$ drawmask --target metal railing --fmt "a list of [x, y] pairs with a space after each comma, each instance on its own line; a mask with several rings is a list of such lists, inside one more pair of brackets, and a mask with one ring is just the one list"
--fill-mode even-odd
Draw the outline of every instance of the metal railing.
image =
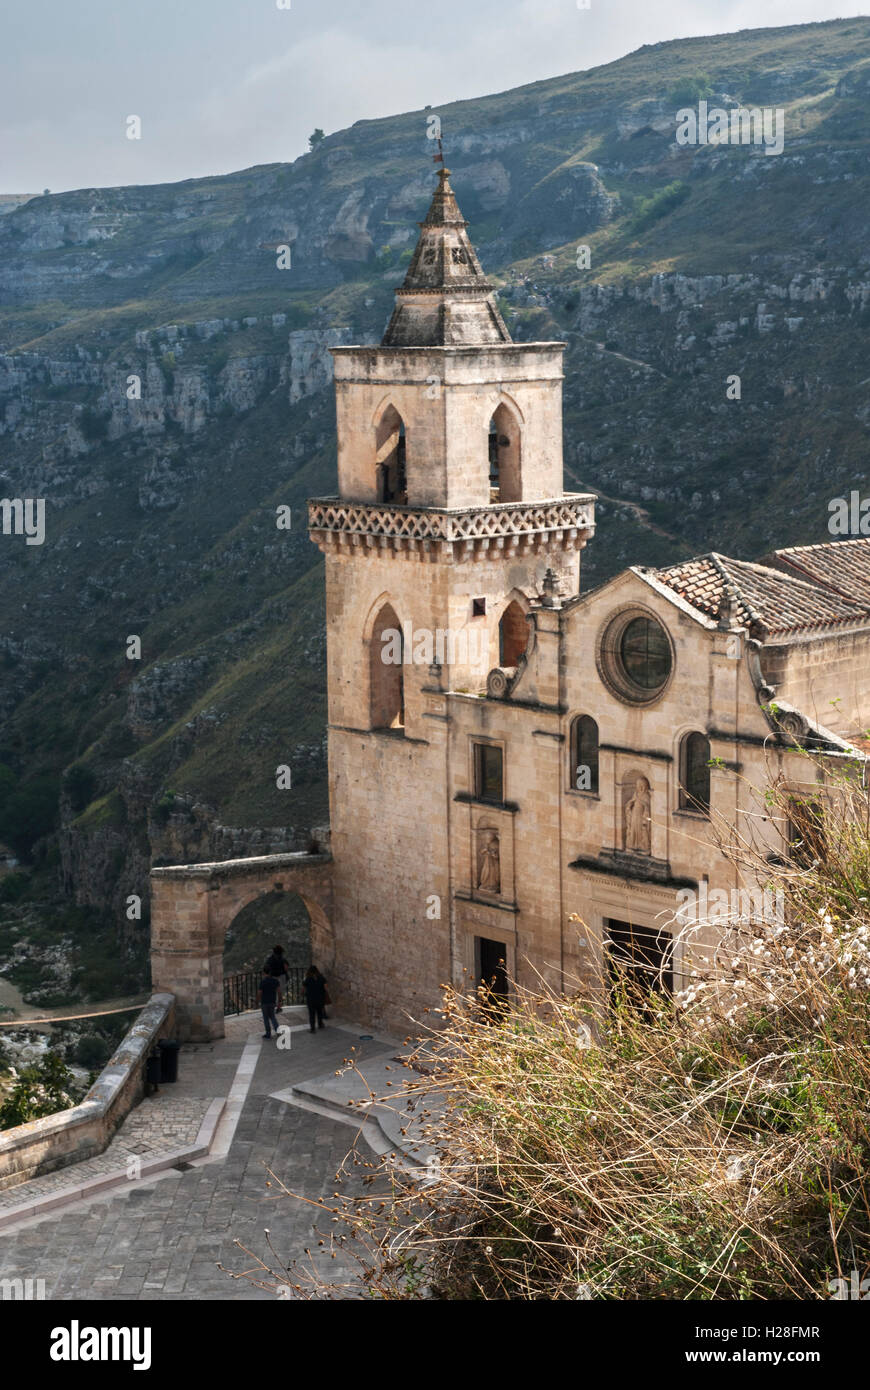
[[[264, 971], [250, 970], [224, 976], [223, 980], [224, 998], [224, 1015], [238, 1014], [256, 1009], [258, 992]], [[288, 977], [280, 976], [279, 981], [283, 1005], [296, 1005], [304, 1002], [303, 978], [305, 973], [301, 967], [288, 967]]]

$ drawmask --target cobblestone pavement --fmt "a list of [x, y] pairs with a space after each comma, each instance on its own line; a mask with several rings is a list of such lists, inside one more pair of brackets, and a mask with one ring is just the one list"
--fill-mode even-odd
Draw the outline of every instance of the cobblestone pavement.
[[[116, 1144], [157, 1143], [161, 1123], [193, 1126], [195, 1105], [206, 1106], [211, 1098], [227, 1094], [245, 1043], [260, 1048], [252, 1081], [225, 1157], [198, 1161], [187, 1171], [139, 1182], [0, 1231], [0, 1278], [44, 1279], [48, 1299], [272, 1299], [275, 1295], [218, 1270], [218, 1262], [235, 1272], [254, 1268], [257, 1262], [233, 1243], [237, 1240], [275, 1268], [264, 1229], [269, 1228], [271, 1245], [285, 1264], [312, 1246], [320, 1266], [333, 1279], [353, 1279], [354, 1273], [317, 1244], [316, 1226], [329, 1232], [330, 1219], [311, 1205], [335, 1192], [335, 1174], [354, 1142], [354, 1129], [336, 1120], [271, 1098], [270, 1094], [339, 1067], [355, 1045], [355, 1057], [383, 1052], [391, 1040], [381, 1037], [362, 1042], [354, 1032], [329, 1025], [315, 1035], [294, 1026], [289, 1050], [261, 1040], [249, 1016], [228, 1022], [228, 1037], [211, 1045], [181, 1049], [179, 1088], [188, 1074], [186, 1095], [178, 1094], [175, 1120], [172, 1097], [161, 1088], [163, 1108], [142, 1103], [118, 1133]], [[269, 1169], [298, 1197], [287, 1197], [268, 1186]], [[342, 1187], [349, 1196], [364, 1190], [357, 1178]], [[84, 1164], [65, 1170], [66, 1184], [77, 1178]], [[19, 1202], [35, 1183], [16, 1188]], [[296, 1024], [295, 1011], [285, 1010], [285, 1021]], [[361, 1158], [372, 1157], [363, 1144]], [[177, 1132], [170, 1145], [178, 1147]]]

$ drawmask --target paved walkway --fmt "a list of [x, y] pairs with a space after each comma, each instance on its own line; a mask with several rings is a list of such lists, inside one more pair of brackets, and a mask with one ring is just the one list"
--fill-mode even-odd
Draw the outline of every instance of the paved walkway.
[[[155, 1178], [146, 1178], [0, 1229], [0, 1278], [44, 1279], [48, 1299], [272, 1299], [276, 1295], [220, 1271], [218, 1263], [237, 1273], [257, 1265], [235, 1242], [239, 1241], [274, 1270], [279, 1264], [268, 1243], [285, 1266], [313, 1246], [315, 1261], [331, 1279], [348, 1280], [350, 1297], [363, 1295], [354, 1268], [328, 1256], [329, 1217], [311, 1204], [332, 1197], [337, 1172], [355, 1141], [355, 1131], [312, 1097], [297, 1105], [292, 1088], [335, 1073], [351, 1055], [365, 1074], [367, 1057], [376, 1071], [397, 1046], [384, 1036], [361, 1039], [359, 1028], [334, 1020], [314, 1036], [300, 1022], [300, 1010], [286, 1009], [281, 1017], [293, 1027], [287, 1050], [261, 1040], [260, 1024], [250, 1015], [227, 1021], [227, 1037], [212, 1044], [184, 1046], [179, 1057], [179, 1082], [144, 1100], [129, 1116], [105, 1155], [1, 1194], [5, 1207], [31, 1200], [35, 1194], [78, 1184], [92, 1163], [103, 1173], [125, 1166], [131, 1156], [147, 1157], [180, 1147], [198, 1131], [205, 1113], [218, 1097], [227, 1098], [209, 1156]], [[269, 1170], [302, 1200], [284, 1195], [269, 1182]], [[341, 1188], [349, 1197], [364, 1192], [361, 1180], [351, 1179]], [[327, 1245], [319, 1248], [317, 1227], [326, 1232]], [[371, 1151], [360, 1142], [360, 1157], [371, 1159]]]

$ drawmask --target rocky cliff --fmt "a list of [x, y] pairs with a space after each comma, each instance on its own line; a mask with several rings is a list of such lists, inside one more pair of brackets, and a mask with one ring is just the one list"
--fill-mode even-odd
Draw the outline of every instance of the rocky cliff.
[[[22, 851], [57, 859], [65, 894], [121, 918], [128, 893], [145, 893], [148, 863], [304, 846], [325, 817], [323, 593], [319, 564], [305, 533], [304, 499], [335, 487], [330, 345], [378, 341], [433, 184], [428, 109], [340, 130], [298, 161], [170, 186], [106, 189], [28, 198], [0, 217], [0, 496], [46, 499], [46, 543], [0, 534], [0, 839], [14, 820]], [[654, 45], [601, 68], [438, 109], [454, 186], [514, 337], [566, 340], [566, 484], [600, 492], [598, 534], [583, 558], [587, 585], [630, 563], [659, 563], [713, 547], [748, 559], [773, 546], [827, 538], [828, 499], [867, 485], [870, 150], [870, 21], [858, 19]], [[767, 104], [783, 110], [784, 149], [773, 157], [757, 145], [677, 145], [674, 114], [688, 96], [727, 108]], [[277, 787], [278, 767], [292, 768], [292, 789]]]

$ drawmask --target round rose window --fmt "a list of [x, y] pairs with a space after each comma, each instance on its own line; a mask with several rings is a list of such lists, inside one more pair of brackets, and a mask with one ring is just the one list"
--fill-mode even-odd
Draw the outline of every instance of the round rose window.
[[646, 703], [656, 698], [668, 684], [673, 668], [673, 651], [670, 640], [663, 626], [654, 618], [646, 614], [628, 611], [613, 619], [605, 631], [599, 650], [599, 669], [605, 682], [620, 698], [635, 703]]

